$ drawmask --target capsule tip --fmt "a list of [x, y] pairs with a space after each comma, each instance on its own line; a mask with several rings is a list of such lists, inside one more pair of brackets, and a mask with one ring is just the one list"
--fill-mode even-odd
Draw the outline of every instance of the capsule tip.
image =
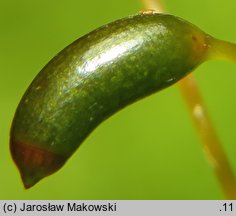
[[15, 140], [15, 139], [11, 138], [10, 145], [11, 154], [14, 161], [19, 170], [25, 189], [28, 189], [35, 185], [38, 182], [45, 177], [50, 175], [55, 172], [62, 167], [66, 160], [66, 158], [60, 155], [58, 155], [41, 148], [33, 146], [33, 145]]

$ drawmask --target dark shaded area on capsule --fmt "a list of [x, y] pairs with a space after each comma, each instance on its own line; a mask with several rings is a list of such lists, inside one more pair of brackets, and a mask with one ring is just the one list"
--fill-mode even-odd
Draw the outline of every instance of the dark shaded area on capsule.
[[10, 148], [13, 160], [15, 161], [15, 163], [20, 171], [21, 176], [25, 189], [27, 189], [33, 186], [34, 185], [43, 178], [53, 173], [57, 170], [62, 167], [65, 162], [66, 162], [67, 158], [61, 155], [58, 155], [48, 151], [44, 149], [41, 149], [31, 144], [25, 143], [11, 139], [10, 142]]

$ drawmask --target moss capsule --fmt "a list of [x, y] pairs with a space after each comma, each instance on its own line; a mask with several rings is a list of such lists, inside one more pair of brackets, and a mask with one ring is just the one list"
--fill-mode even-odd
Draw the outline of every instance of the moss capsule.
[[20, 171], [25, 188], [31, 187], [41, 179], [57, 171], [67, 160], [85, 139], [100, 123], [120, 109], [138, 100], [173, 84], [186, 75], [210, 56], [210, 43], [212, 38], [188, 22], [174, 16], [154, 13], [143, 13], [116, 21], [102, 27], [80, 38], [68, 46], [52, 59], [35, 78], [24, 95], [16, 111], [11, 130], [10, 142], [11, 154]]

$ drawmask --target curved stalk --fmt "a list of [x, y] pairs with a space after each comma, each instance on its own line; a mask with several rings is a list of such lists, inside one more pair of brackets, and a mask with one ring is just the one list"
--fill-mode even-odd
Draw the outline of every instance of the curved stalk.
[[212, 45], [211, 50], [212, 50], [209, 57], [215, 59], [219, 59], [230, 60], [234, 62], [236, 62], [236, 44], [221, 40], [213, 38], [211, 42]]
[[[236, 199], [236, 180], [225, 153], [215, 131], [213, 126], [207, 113], [207, 110], [203, 102], [201, 95], [194, 77], [191, 73], [190, 75], [179, 81], [179, 86], [183, 96], [185, 100], [189, 110], [192, 118], [195, 124], [198, 134], [202, 141], [203, 147], [206, 153], [208, 159], [214, 170], [216, 175], [225, 195], [225, 199]], [[236, 61], [236, 45], [216, 39], [212, 41], [214, 48], [211, 55], [214, 59], [218, 58]], [[153, 9], [159, 12], [164, 12], [162, 4], [157, 0], [140, 0], [144, 3], [145, 9]]]

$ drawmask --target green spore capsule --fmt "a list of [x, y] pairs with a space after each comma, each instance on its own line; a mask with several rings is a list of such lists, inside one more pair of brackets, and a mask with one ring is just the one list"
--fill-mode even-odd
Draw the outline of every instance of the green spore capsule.
[[188, 22], [174, 16], [155, 13], [141, 13], [108, 24], [80, 38], [68, 46], [52, 59], [35, 78], [24, 95], [16, 111], [11, 130], [10, 143], [11, 154], [20, 172], [25, 188], [31, 187], [41, 179], [57, 171], [75, 151], [90, 133], [104, 120], [122, 108], [140, 99], [175, 83], [197, 67], [201, 63], [215, 55], [215, 50], [211, 51], [213, 38]]

